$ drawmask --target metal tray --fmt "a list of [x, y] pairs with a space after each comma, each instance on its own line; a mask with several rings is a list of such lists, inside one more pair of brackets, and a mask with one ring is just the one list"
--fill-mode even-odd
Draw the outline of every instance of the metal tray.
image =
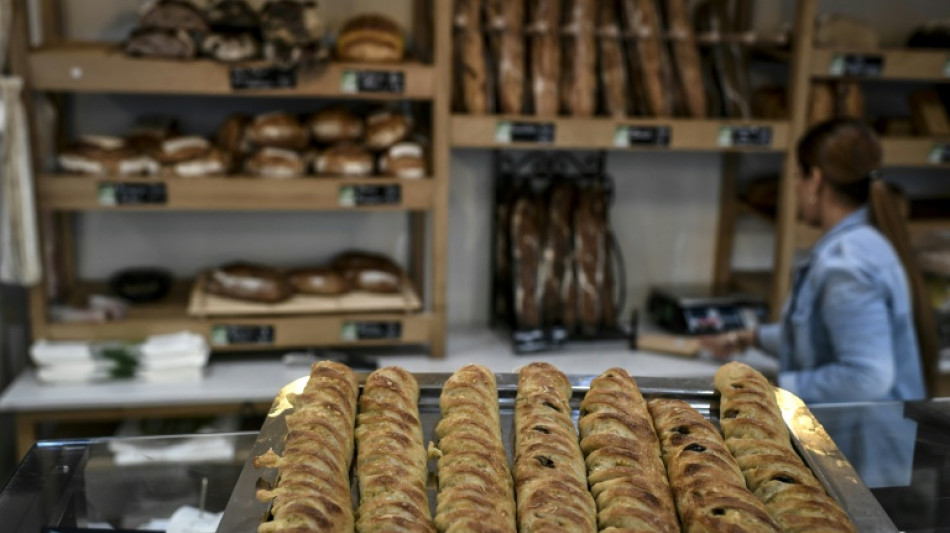
[[[828, 492], [848, 512], [860, 532], [894, 532], [898, 530], [851, 465], [802, 401], [787, 391], [776, 389], [776, 396], [795, 448]], [[254, 533], [269, 511], [269, 504], [257, 501], [255, 494], [259, 486], [271, 486], [276, 482], [277, 469], [254, 469], [253, 458], [272, 448], [278, 453], [282, 451], [286, 430], [285, 416], [292, 409], [287, 395], [302, 391], [309, 377], [303, 377], [285, 386], [276, 397], [232, 494], [217, 533]], [[685, 401], [718, 426], [718, 396], [710, 379], [654, 378], [637, 378], [638, 386], [646, 398], [673, 398]], [[439, 399], [443, 385], [450, 375], [443, 373], [414, 374], [420, 387], [419, 411], [426, 444], [433, 439], [434, 428], [440, 418]], [[514, 402], [517, 391], [518, 374], [496, 374], [503, 435], [510, 462], [512, 458]], [[579, 405], [595, 375], [569, 375], [573, 390], [572, 404], [575, 425], [579, 416]], [[433, 510], [436, 495], [435, 462], [430, 460], [429, 498]], [[357, 500], [355, 474], [350, 482], [354, 489], [354, 506]], [[359, 373], [361, 387], [368, 373]]]

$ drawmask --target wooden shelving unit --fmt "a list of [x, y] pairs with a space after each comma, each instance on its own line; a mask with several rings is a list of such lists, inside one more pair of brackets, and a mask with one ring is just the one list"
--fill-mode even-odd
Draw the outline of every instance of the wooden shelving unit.
[[950, 168], [950, 136], [945, 137], [882, 137], [882, 142], [884, 163], [885, 167], [913, 167], [936, 168]]
[[[816, 79], [859, 78], [863, 80], [912, 81], [942, 83], [950, 82], [950, 50], [911, 49], [899, 48], [872, 50], [858, 50], [814, 48], [811, 52], [809, 76]], [[874, 64], [875, 69], [860, 65]]]
[[[416, 17], [412, 32], [418, 40], [434, 43], [431, 63], [412, 61], [397, 64], [329, 63], [314, 72], [300, 73], [287, 88], [260, 90], [233, 86], [234, 69], [259, 68], [259, 64], [232, 66], [208, 60], [175, 61], [127, 57], [112, 43], [69, 42], [61, 40], [59, 1], [41, 1], [39, 12], [30, 11], [27, 0], [14, 0], [13, 70], [24, 78], [28, 91], [68, 94], [83, 93], [138, 94], [170, 99], [179, 95], [232, 96], [313, 100], [317, 110], [325, 100], [412, 101], [428, 105], [425, 115], [432, 121], [421, 126], [433, 139], [429, 149], [431, 176], [415, 180], [378, 177], [358, 178], [304, 176], [287, 179], [268, 179], [245, 176], [178, 178], [77, 177], [38, 172], [35, 181], [37, 208], [52, 215], [53, 223], [41, 228], [45, 240], [55, 234], [62, 244], [57, 257], [67, 300], [81, 302], [94, 290], [104, 291], [103, 285], [78, 280], [72, 223], [75, 213], [109, 210], [136, 212], [217, 211], [371, 211], [384, 210], [405, 212], [410, 245], [408, 275], [422, 302], [422, 310], [294, 315], [269, 315], [264, 307], [257, 316], [209, 317], [189, 315], [188, 281], [180, 282], [166, 299], [156, 304], [131, 306], [125, 318], [105, 323], [65, 322], [52, 318], [44, 283], [31, 292], [32, 338], [54, 340], [139, 340], [150, 334], [189, 330], [206, 336], [215, 350], [254, 350], [330, 346], [337, 347], [415, 345], [426, 346], [431, 357], [444, 357], [449, 161], [447, 138], [449, 111], [448, 81], [437, 73], [450, 71], [450, 3], [442, 0], [413, 1], [413, 10], [429, 10], [427, 17]], [[266, 331], [265, 342], [243, 342], [228, 338], [228, 328], [249, 332]], [[42, 44], [29, 46], [29, 13], [35, 15], [43, 30]], [[388, 81], [383, 88], [353, 81], [364, 74]], [[358, 333], [363, 328], [383, 327], [391, 333], [383, 338]]]

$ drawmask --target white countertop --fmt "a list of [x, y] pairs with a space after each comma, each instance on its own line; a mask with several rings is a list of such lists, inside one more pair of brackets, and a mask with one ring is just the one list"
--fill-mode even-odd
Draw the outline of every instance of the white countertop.
[[[52, 385], [38, 383], [32, 370], [25, 371], [0, 395], [0, 411], [35, 411], [146, 407], [224, 403], [269, 402], [284, 385], [309, 373], [306, 365], [287, 366], [278, 359], [261, 360], [217, 361], [213, 358], [201, 383], [170, 384], [117, 381], [98, 384]], [[412, 372], [452, 372], [468, 363], [479, 363], [498, 373], [514, 372], [520, 367], [533, 361], [547, 361], [568, 374], [598, 374], [613, 366], [623, 367], [635, 376], [666, 377], [712, 377], [720, 363], [706, 358], [691, 358], [629, 350], [618, 342], [574, 344], [561, 350], [534, 355], [514, 355], [505, 339], [497, 332], [482, 330], [450, 331], [446, 359], [431, 359], [424, 355], [391, 355], [375, 357], [380, 366], [400, 366]], [[766, 373], [774, 374], [778, 368], [777, 361], [757, 352], [751, 351], [740, 359]]]

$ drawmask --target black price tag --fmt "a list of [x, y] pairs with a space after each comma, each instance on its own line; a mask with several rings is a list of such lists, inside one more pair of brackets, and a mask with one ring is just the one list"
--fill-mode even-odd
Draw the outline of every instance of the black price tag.
[[341, 334], [342, 340], [351, 342], [356, 341], [381, 340], [396, 340], [402, 338], [402, 323], [397, 321], [381, 321], [377, 322], [363, 321], [358, 322], [345, 322], [342, 329]]
[[829, 74], [833, 76], [856, 77], [878, 77], [882, 75], [884, 64], [884, 56], [876, 54], [834, 54], [829, 67]]
[[344, 207], [377, 206], [398, 205], [402, 202], [401, 193], [401, 185], [356, 185], [354, 186], [341, 186], [339, 190], [338, 196], [339, 206]]
[[567, 330], [561, 327], [555, 327], [546, 329], [516, 330], [512, 332], [512, 340], [514, 351], [519, 354], [543, 351], [561, 346], [568, 338], [568, 334]]
[[496, 126], [495, 139], [497, 143], [535, 143], [548, 144], [555, 142], [556, 132], [555, 123], [523, 122], [499, 121]]
[[724, 147], [770, 147], [772, 140], [772, 128], [769, 126], [724, 126], [720, 128], [718, 139], [719, 146]]
[[215, 325], [212, 329], [212, 344], [218, 346], [247, 345], [270, 345], [274, 343], [274, 327], [269, 325]]
[[342, 75], [341, 84], [341, 91], [347, 93], [380, 93], [401, 94], [405, 92], [405, 73], [401, 71], [344, 70]]
[[233, 90], [252, 90], [285, 89], [297, 87], [297, 71], [293, 68], [269, 67], [232, 67], [230, 71], [231, 86]]
[[931, 164], [950, 164], [950, 145], [943, 145], [935, 144], [930, 152], [928, 159]]
[[614, 139], [614, 145], [621, 148], [628, 147], [640, 147], [657, 146], [664, 147], [669, 146], [671, 139], [671, 128], [668, 126], [641, 126], [623, 125], [616, 128]]
[[146, 205], [162, 205], [167, 203], [167, 189], [165, 183], [130, 183], [100, 182], [98, 188], [99, 206]]

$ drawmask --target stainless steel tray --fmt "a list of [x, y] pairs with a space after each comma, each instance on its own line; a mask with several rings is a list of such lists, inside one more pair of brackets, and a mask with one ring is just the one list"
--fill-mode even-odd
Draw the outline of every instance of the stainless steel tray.
[[[860, 532], [894, 532], [898, 530], [851, 465], [802, 401], [791, 393], [777, 388], [776, 395], [795, 447], [831, 496], [847, 511]], [[301, 392], [309, 377], [303, 377], [285, 386], [276, 397], [232, 494], [217, 533], [253, 533], [269, 511], [269, 504], [257, 501], [255, 494], [259, 486], [272, 486], [276, 480], [277, 469], [254, 469], [253, 458], [272, 448], [281, 453], [286, 432], [285, 416], [292, 408], [287, 398], [288, 394]], [[637, 383], [646, 398], [663, 397], [684, 400], [718, 426], [718, 399], [711, 379], [637, 378]], [[440, 418], [439, 399], [443, 385], [450, 375], [442, 373], [414, 374], [420, 386], [419, 410], [426, 444], [433, 439], [433, 430]], [[512, 454], [514, 404], [517, 388], [518, 374], [496, 374], [504, 442], [508, 445], [509, 462]], [[571, 375], [573, 418], [577, 422], [579, 404], [595, 376]], [[436, 494], [435, 483], [430, 483], [429, 497], [433, 510]], [[430, 462], [429, 467], [433, 481], [436, 470], [434, 462]], [[368, 374], [360, 373], [361, 386]], [[354, 479], [354, 505], [357, 498]]]

